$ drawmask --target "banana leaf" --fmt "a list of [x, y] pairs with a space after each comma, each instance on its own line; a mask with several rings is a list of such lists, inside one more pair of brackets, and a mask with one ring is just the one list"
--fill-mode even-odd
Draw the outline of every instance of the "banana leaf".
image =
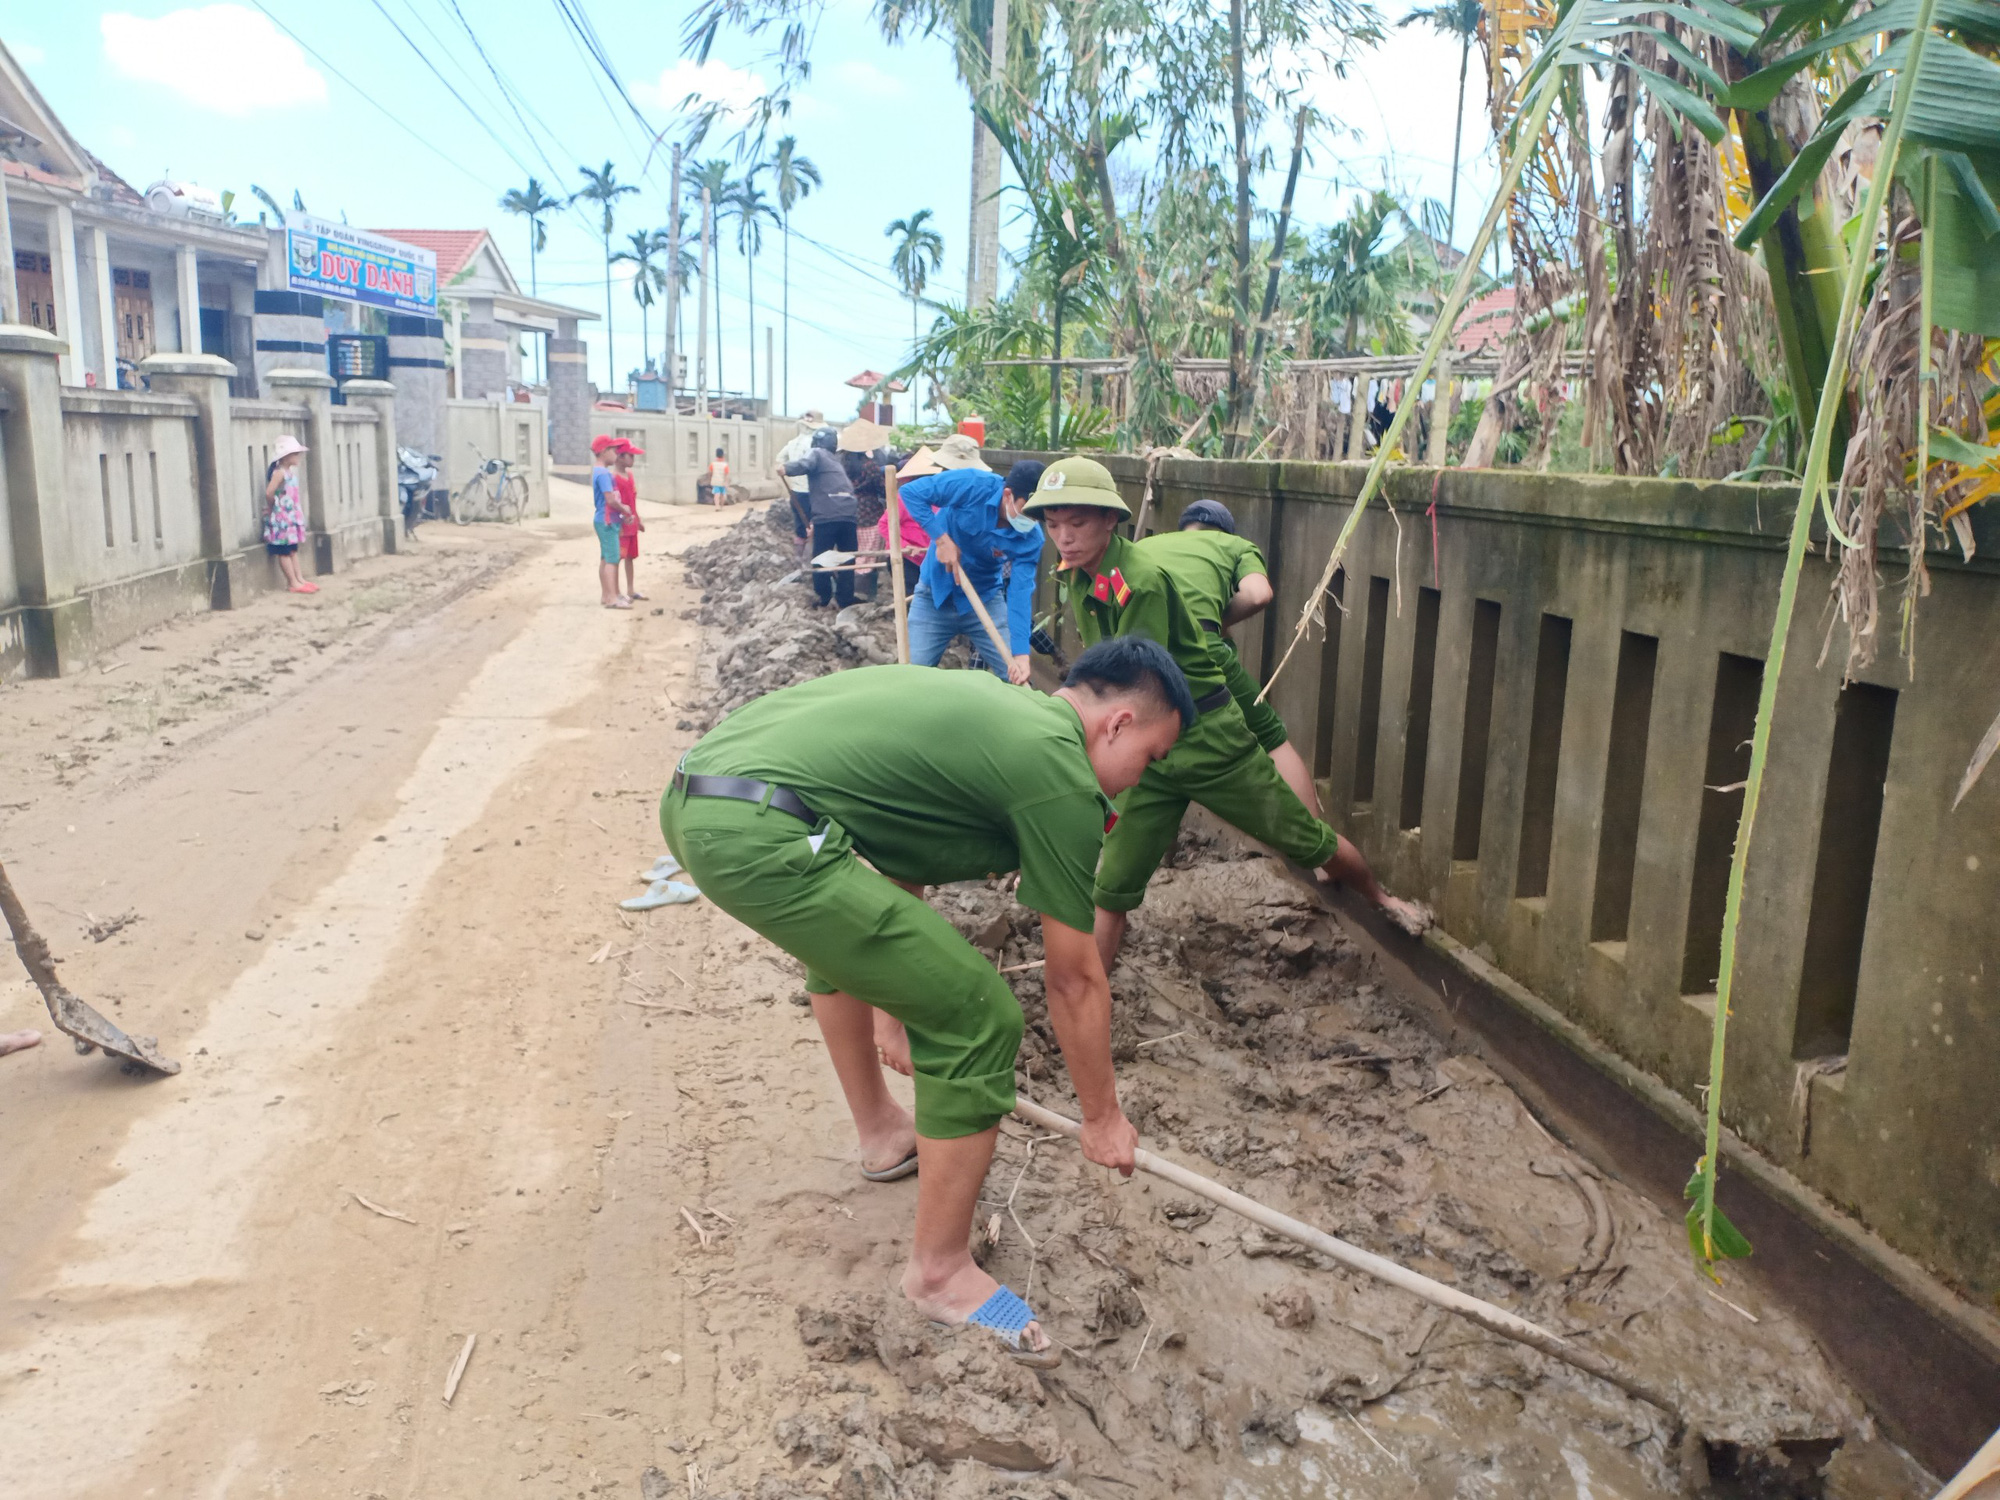
[[1936, 246], [1932, 266], [1933, 323], [1983, 337], [2000, 337], [2000, 206], [2000, 150], [1976, 158], [1966, 153], [1926, 148], [1922, 153], [1907, 153], [1897, 174], [1917, 202], [1925, 201], [1920, 192], [1924, 158], [1934, 159], [1938, 167], [1933, 200], [1934, 214], [1923, 230]]

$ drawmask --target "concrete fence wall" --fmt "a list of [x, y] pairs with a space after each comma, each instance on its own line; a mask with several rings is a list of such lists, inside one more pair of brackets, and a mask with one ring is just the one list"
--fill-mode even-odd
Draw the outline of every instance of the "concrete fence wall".
[[698, 418], [693, 415], [592, 410], [590, 435], [624, 436], [646, 451], [632, 469], [641, 499], [661, 503], [695, 504], [697, 482], [705, 479], [716, 448], [722, 448], [730, 465], [731, 483], [746, 486], [752, 499], [774, 498], [782, 488], [772, 473], [777, 449], [799, 431], [796, 421]]
[[[1445, 932], [1556, 1009], [1604, 1047], [1696, 1103], [1706, 1082], [1723, 899], [1793, 496], [1749, 486], [1409, 468], [1388, 485], [1398, 516], [1376, 507], [1361, 522], [1324, 616], [1277, 679], [1271, 696], [1323, 787], [1329, 818], [1359, 845], [1391, 888], [1433, 902]], [[1876, 663], [1842, 683], [1848, 633], [1829, 611], [1830, 564], [1809, 562], [1779, 694], [1739, 942], [1724, 1118], [1751, 1146], [1991, 1313], [2000, 1290], [2000, 898], [2000, 783], [1991, 772], [1955, 812], [1950, 803], [1973, 749], [2000, 706], [2000, 524], [1980, 516], [1975, 562], [1933, 551], [1934, 590], [1919, 608], [1915, 675], [1886, 640]], [[1320, 575], [1364, 471], [1357, 465], [1165, 463], [1153, 507], [1159, 529], [1204, 494], [1225, 501], [1271, 563], [1276, 605], [1235, 633], [1247, 666], [1267, 679]], [[1111, 461], [1137, 511], [1141, 464]], [[1884, 557], [1885, 595], [1897, 589], [1901, 561]]]
[[526, 515], [546, 517], [549, 513], [548, 470], [548, 408], [543, 401], [524, 403], [505, 400], [451, 400], [446, 401], [446, 434], [438, 483], [455, 494], [472, 476], [483, 460], [506, 459], [527, 477], [529, 490]]
[[307, 444], [301, 488], [308, 519], [308, 560], [322, 574], [395, 544], [394, 387], [382, 382], [350, 381], [345, 408], [331, 407], [331, 378], [315, 370], [269, 370], [270, 401], [231, 400], [234, 366], [212, 355], [155, 355], [140, 365], [151, 392], [84, 392], [56, 382], [63, 343], [35, 328], [0, 328], [0, 584], [0, 676], [65, 674], [139, 631], [177, 614], [224, 607], [279, 580], [260, 540], [263, 476], [279, 437], [288, 434]]

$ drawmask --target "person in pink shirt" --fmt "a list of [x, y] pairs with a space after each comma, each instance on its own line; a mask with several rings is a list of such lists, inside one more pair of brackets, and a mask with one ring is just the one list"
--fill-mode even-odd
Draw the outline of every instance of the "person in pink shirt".
[[[931, 545], [931, 538], [920, 523], [914, 520], [906, 510], [901, 511], [901, 523], [906, 594], [913, 593], [917, 586], [921, 565]], [[886, 509], [877, 523], [874, 544], [877, 550], [886, 552], [888, 548], [888, 515]], [[870, 598], [874, 596], [875, 576], [872, 570], [866, 576], [870, 592]]]

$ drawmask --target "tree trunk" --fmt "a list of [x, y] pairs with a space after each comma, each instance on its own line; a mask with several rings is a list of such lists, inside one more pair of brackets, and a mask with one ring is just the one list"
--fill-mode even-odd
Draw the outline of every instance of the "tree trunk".
[[1455, 212], [1460, 170], [1463, 112], [1471, 39], [1471, 33], [1465, 33], [1461, 39], [1461, 65], [1459, 75], [1448, 210], [1446, 242], [1452, 247], [1455, 237]]
[[789, 211], [786, 211], [783, 222], [781, 315], [783, 347], [782, 352], [782, 393], [785, 413], [790, 414], [792, 410], [789, 395]]
[[1267, 261], [1267, 281], [1249, 364], [1249, 388], [1240, 423], [1232, 432], [1230, 447], [1239, 457], [1247, 444], [1263, 388], [1263, 363], [1269, 340], [1270, 325], [1277, 303], [1283, 256], [1296, 186], [1301, 169], [1308, 112], [1302, 108], [1296, 117], [1294, 142], [1285, 187], [1271, 251]]
[[747, 393], [751, 399], [755, 399], [756, 380], [755, 369], [755, 327], [754, 254], [746, 250], [746, 267], [748, 302], [749, 367]]
[[[989, 306], [997, 296], [999, 268], [1000, 194], [1003, 155], [998, 140], [975, 112], [973, 118], [970, 220], [968, 242], [967, 308], [974, 309]], [[989, 108], [999, 110], [1008, 54], [1009, 0], [993, 0], [993, 20], [986, 47], [987, 65], [982, 93]]]
[[604, 237], [604, 248], [606, 272], [606, 332], [607, 354], [607, 383], [604, 391], [608, 396], [616, 389], [615, 370], [615, 337], [613, 331], [612, 308], [612, 288], [613, 284], [611, 254], [609, 246], [609, 231], [607, 227]]
[[708, 189], [704, 187], [702, 193], [702, 218], [700, 232], [700, 259], [697, 316], [697, 350], [696, 363], [697, 417], [705, 417], [708, 410], [708, 314], [711, 270], [711, 223], [712, 201]]
[[722, 301], [720, 282], [720, 249], [719, 244], [720, 216], [719, 212], [713, 216], [712, 238], [719, 242], [714, 246], [715, 284], [714, 311], [715, 315], [715, 346], [716, 392], [719, 399], [726, 390]]
[[1058, 448], [1061, 430], [1062, 367], [1060, 362], [1062, 355], [1062, 342], [1065, 304], [1059, 289], [1053, 301], [1052, 333], [1054, 362], [1050, 365], [1050, 433], [1049, 446], [1052, 451]]
[[677, 352], [676, 348], [681, 290], [679, 271], [682, 235], [681, 178], [681, 147], [677, 145], [673, 151], [670, 181], [667, 309], [664, 318], [664, 362], [662, 372], [667, 382], [669, 413], [676, 411], [675, 393], [678, 387]]
[[1245, 0], [1230, 0], [1230, 38], [1231, 105], [1235, 159], [1235, 230], [1233, 247], [1235, 270], [1229, 343], [1228, 410], [1229, 438], [1224, 447], [1229, 457], [1240, 457], [1240, 426], [1249, 394], [1250, 376], [1247, 365], [1250, 306], [1250, 160], [1244, 73], [1245, 27]]

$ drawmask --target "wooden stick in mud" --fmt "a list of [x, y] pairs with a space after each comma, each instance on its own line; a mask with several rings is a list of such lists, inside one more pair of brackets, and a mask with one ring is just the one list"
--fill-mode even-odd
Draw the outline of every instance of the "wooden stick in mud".
[[891, 581], [897, 658], [900, 663], [909, 664], [911, 659], [908, 632], [902, 549], [902, 508], [900, 504], [898, 478], [894, 464], [885, 464], [883, 472], [889, 543]]
[[[1601, 1356], [1494, 1305], [1461, 1292], [1283, 1214], [1174, 1163], [1141, 1149], [1134, 1154], [1137, 1168], [1227, 1209], [1266, 1229], [1320, 1252], [1342, 1265], [1396, 1287], [1517, 1343], [1521, 1343], [1607, 1382], [1666, 1413], [1684, 1430], [1687, 1421], [1672, 1397], [1622, 1371]], [[1078, 1123], [1024, 1098], [1018, 1099], [1014, 1113], [1031, 1124], [1075, 1137], [1081, 1133]]]

